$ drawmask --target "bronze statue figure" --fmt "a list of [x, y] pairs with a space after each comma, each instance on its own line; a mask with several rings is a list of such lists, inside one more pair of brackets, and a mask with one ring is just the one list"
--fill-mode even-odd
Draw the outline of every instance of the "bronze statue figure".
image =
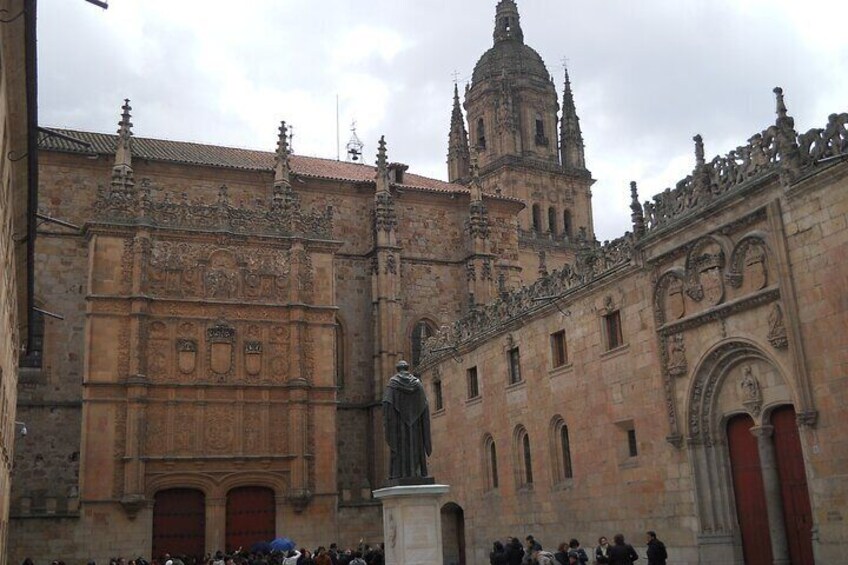
[[420, 380], [409, 372], [409, 365], [405, 360], [397, 363], [397, 373], [391, 377], [383, 396], [383, 413], [385, 437], [390, 449], [389, 485], [431, 484], [433, 480], [427, 473], [426, 457], [432, 453], [429, 407], [424, 388]]

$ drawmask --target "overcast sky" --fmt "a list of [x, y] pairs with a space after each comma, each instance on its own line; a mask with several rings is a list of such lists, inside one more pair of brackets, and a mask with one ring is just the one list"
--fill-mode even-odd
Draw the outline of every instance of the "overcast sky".
[[[273, 151], [278, 123], [282, 118], [294, 125], [296, 153], [332, 158], [336, 156], [336, 94], [339, 98], [342, 145], [348, 140], [350, 120], [356, 119], [369, 164], [373, 162], [378, 136], [386, 134], [391, 159], [409, 164], [412, 172], [444, 179], [454, 71], [463, 87], [480, 55], [491, 46], [495, 0], [227, 0], [110, 0], [106, 11], [81, 0], [39, 0], [39, 108], [41, 125], [114, 133], [123, 97], [132, 98], [135, 135]], [[848, 111], [848, 1], [831, 0], [518, 0], [526, 43], [538, 50], [553, 74], [561, 97], [563, 56], [567, 59], [586, 146], [587, 167], [593, 172], [595, 224], [599, 239], [615, 238], [629, 228], [629, 180], [638, 180], [642, 200], [683, 178], [693, 167], [692, 135], [702, 133], [708, 157], [731, 150], [774, 121], [773, 86], [782, 85], [798, 131], [825, 125], [828, 113]]]

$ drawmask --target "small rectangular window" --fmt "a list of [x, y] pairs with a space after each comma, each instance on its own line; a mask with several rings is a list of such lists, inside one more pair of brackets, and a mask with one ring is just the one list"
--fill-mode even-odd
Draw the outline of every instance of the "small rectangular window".
[[627, 430], [628, 448], [630, 457], [636, 457], [638, 454], [638, 448], [635, 429], [631, 429]]
[[442, 384], [440, 380], [436, 380], [433, 382], [433, 386], [435, 409], [436, 411], [440, 411], [444, 408], [443, 403]]
[[607, 344], [607, 350], [611, 350], [623, 345], [623, 339], [620, 312], [617, 310], [604, 316], [604, 326]]
[[567, 355], [567, 351], [565, 337], [565, 330], [561, 330], [550, 335], [551, 343], [551, 351], [553, 367], [555, 368], [563, 366], [568, 362]]
[[520, 357], [519, 348], [516, 347], [509, 350], [508, 355], [510, 384], [521, 382]]
[[475, 366], [467, 369], [467, 395], [468, 399], [473, 399], [479, 397], [479, 391], [478, 378], [477, 367]]

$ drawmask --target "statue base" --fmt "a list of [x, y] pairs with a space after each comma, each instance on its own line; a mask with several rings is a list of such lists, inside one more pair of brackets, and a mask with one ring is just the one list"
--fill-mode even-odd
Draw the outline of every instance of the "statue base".
[[386, 487], [408, 486], [425, 485], [432, 485], [436, 483], [434, 477], [428, 476], [426, 477], [410, 477], [390, 479], [386, 481]]
[[383, 521], [385, 548], [385, 563], [395, 565], [430, 565], [443, 562], [443, 557], [440, 497], [450, 491], [449, 485], [433, 484], [421, 484], [418, 477], [419, 484], [383, 488], [373, 492], [374, 498], [381, 500], [383, 508]]

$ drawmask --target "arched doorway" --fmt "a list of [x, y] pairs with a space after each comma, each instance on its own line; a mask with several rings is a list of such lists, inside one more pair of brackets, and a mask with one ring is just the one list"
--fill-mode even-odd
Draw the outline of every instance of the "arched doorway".
[[205, 553], [205, 494], [200, 490], [185, 488], [174, 488], [157, 492], [154, 497], [153, 522], [152, 557], [159, 558], [166, 554], [192, 556], [201, 561]]
[[441, 509], [443, 560], [443, 565], [466, 565], [465, 548], [464, 512], [462, 508], [455, 503], [447, 503]]
[[702, 359], [689, 384], [687, 412], [687, 445], [694, 478], [699, 530], [698, 540], [700, 559], [704, 563], [745, 562], [750, 564], [780, 562], [813, 563], [812, 540], [812, 518], [800, 437], [793, 407], [792, 391], [779, 364], [761, 348], [748, 341], [734, 340], [721, 343]]
[[276, 518], [275, 495], [271, 488], [248, 486], [235, 488], [229, 491], [227, 495], [226, 512], [226, 539], [225, 543], [227, 551], [236, 551], [239, 547], [247, 549], [258, 542], [271, 540], [275, 538], [275, 524]]

